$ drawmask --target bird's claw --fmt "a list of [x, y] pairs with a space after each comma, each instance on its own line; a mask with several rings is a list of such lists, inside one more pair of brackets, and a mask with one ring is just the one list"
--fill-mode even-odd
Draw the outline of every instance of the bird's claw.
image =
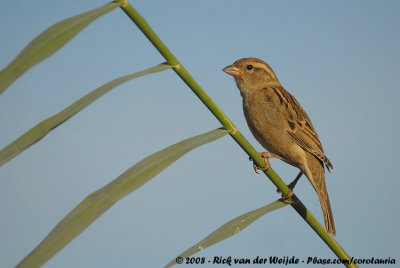
[[294, 194], [291, 188], [289, 188], [289, 193], [287, 195], [283, 194], [282, 195], [282, 201], [287, 204], [290, 204], [291, 202], [291, 198], [293, 195]]
[[[269, 169], [271, 167], [269, 162], [268, 158], [271, 157], [268, 153], [260, 153], [259, 155], [264, 158], [265, 163], [264, 167], [259, 167], [254, 161], [253, 159], [253, 168], [256, 173], [259, 174], [258, 170], [265, 171]], [[249, 159], [250, 160], [252, 160], [250, 156]]]

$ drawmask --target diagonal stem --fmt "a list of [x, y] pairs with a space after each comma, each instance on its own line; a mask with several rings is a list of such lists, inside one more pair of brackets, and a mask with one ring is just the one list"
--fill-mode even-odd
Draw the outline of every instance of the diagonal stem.
[[[173, 68], [177, 74], [191, 89], [220, 122], [227, 130], [230, 130], [230, 135], [254, 161], [257, 165], [261, 167], [265, 166], [265, 161], [257, 152], [254, 148], [245, 138], [230, 120], [193, 78], [166, 46], [152, 29], [143, 17], [132, 7], [128, 1], [124, 0], [116, 0], [117, 2], [122, 3], [121, 7], [128, 17], [132, 20], [155, 47]], [[340, 245], [326, 232], [324, 228], [307, 209], [297, 197], [293, 194], [291, 205], [299, 214], [321, 238], [329, 247], [335, 253], [337, 257], [343, 260], [350, 260], [350, 258]], [[285, 195], [289, 194], [289, 189], [285, 183], [274, 170], [271, 168], [264, 172], [276, 187]], [[348, 267], [358, 267], [353, 263], [344, 265]]]

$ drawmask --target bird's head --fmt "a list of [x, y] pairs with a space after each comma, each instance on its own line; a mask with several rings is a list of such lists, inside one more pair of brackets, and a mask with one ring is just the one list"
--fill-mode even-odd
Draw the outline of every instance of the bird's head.
[[231, 65], [224, 68], [223, 71], [233, 76], [242, 95], [249, 91], [254, 90], [254, 88], [258, 88], [268, 84], [275, 84], [280, 85], [279, 81], [274, 72], [268, 64], [261, 60], [256, 58], [243, 58], [236, 61]]

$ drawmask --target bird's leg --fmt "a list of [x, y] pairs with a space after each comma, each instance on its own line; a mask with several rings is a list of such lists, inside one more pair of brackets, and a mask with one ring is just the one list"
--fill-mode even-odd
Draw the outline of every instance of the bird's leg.
[[[282, 198], [283, 202], [288, 202], [288, 201], [293, 195], [293, 191], [292, 191], [300, 178], [303, 174], [304, 173], [300, 171], [296, 178], [288, 185], [289, 191], [290, 192], [286, 195], [282, 194]], [[276, 191], [280, 192], [279, 189]]]
[[291, 190], [293, 190], [301, 176], [303, 175], [303, 172], [300, 171], [296, 178], [288, 185], [288, 188]]
[[264, 152], [263, 153], [259, 153], [260, 156], [264, 158], [265, 162], [265, 166], [261, 168], [253, 161], [253, 166], [254, 170], [258, 175], [258, 171], [257, 170], [265, 171], [269, 169], [271, 167], [269, 162], [269, 158], [277, 158], [283, 160], [283, 158], [278, 155], [272, 153]]

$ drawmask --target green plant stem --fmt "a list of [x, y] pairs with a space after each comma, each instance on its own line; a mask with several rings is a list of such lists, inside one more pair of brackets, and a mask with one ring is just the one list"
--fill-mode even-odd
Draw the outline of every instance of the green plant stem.
[[[143, 17], [132, 7], [128, 1], [124, 0], [118, 0], [116, 1], [122, 3], [121, 8], [126, 14], [137, 26], [173, 68], [178, 75], [191, 89], [214, 115], [227, 130], [230, 130], [230, 134], [232, 137], [254, 161], [258, 166], [262, 167], [265, 165], [265, 161], [245, 138], [229, 119], [193, 78], [166, 46], [152, 29]], [[340, 259], [351, 259], [348, 255], [332, 237], [326, 232], [324, 228], [307, 209], [295, 195], [292, 198], [292, 206], [303, 218], [310, 226], [315, 231]], [[264, 172], [272, 182], [282, 193], [287, 195], [289, 193], [289, 189], [286, 184], [272, 168], [271, 168]], [[346, 264], [347, 267], [358, 267], [354, 264]]]

